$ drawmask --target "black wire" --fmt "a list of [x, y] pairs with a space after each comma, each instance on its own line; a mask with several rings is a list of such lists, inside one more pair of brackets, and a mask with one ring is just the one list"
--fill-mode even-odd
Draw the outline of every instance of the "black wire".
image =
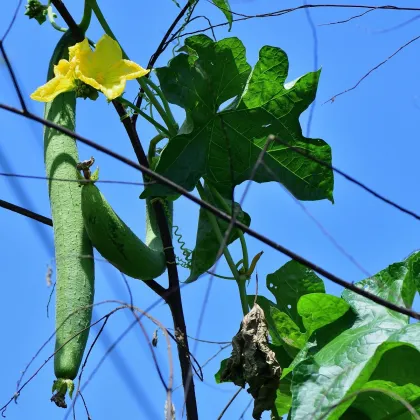
[[325, 167], [330, 169], [339, 174], [352, 183], [358, 186], [377, 198], [382, 201], [404, 213], [409, 215], [413, 217], [417, 220], [420, 220], [420, 215], [398, 204], [382, 195], [346, 173], [327, 162], [321, 160], [312, 155], [305, 150], [298, 148], [294, 146], [288, 142], [276, 136], [271, 136], [272, 140], [277, 142], [286, 146], [295, 152], [300, 154], [317, 163]]
[[[70, 136], [89, 146], [110, 156], [123, 163], [148, 175], [156, 181], [161, 183], [180, 193], [198, 204], [200, 200], [193, 196], [186, 190], [168, 179], [144, 166], [137, 163], [107, 148], [61, 126], [44, 119], [30, 112], [25, 112], [14, 107], [0, 103], [0, 108], [40, 123]], [[273, 136], [274, 140], [289, 147], [292, 150], [325, 167], [329, 168], [363, 189], [382, 201], [413, 217], [420, 221], [420, 216], [414, 212], [403, 207], [382, 195], [378, 193], [361, 182], [330, 164], [319, 159], [307, 152], [302, 150], [279, 138]]]
[[4, 34], [1, 39], [0, 44], [4, 42], [5, 41], [13, 26], [15, 22], [19, 11], [23, 2], [23, 0], [19, 0], [13, 15], [11, 20]]
[[157, 173], [145, 166], [137, 163], [107, 148], [65, 128], [30, 113], [26, 113], [4, 104], [0, 104], [1, 108], [37, 121], [77, 139], [81, 142], [101, 151], [130, 166], [140, 171], [144, 174], [168, 187], [192, 201], [201, 207], [209, 211], [221, 219], [229, 223], [233, 222], [235, 226], [251, 236], [292, 259], [309, 268], [333, 282], [358, 294], [367, 298], [376, 303], [395, 311], [420, 320], [420, 313], [411, 310], [403, 307], [400, 307], [358, 287], [351, 282], [346, 281], [304, 258], [289, 249], [257, 232], [236, 220], [234, 220], [227, 214], [210, 204], [198, 198], [182, 187], [165, 177]]
[[[10, 172], [0, 172], [0, 176], [8, 177], [13, 178], [20, 178], [38, 180], [50, 180], [60, 182], [70, 182], [83, 183], [83, 182], [87, 183], [88, 181], [73, 179], [69, 179], [52, 177], [32, 175], [19, 174]], [[95, 183], [110, 184], [126, 185], [135, 186], [145, 186], [155, 184], [155, 182], [138, 182], [130, 181], [108, 180], [102, 180], [98, 179]]]
[[24, 112], [27, 112], [27, 107], [20, 88], [19, 87], [15, 73], [12, 67], [3, 45], [3, 42], [0, 42], [0, 50], [2, 54], [12, 80], [16, 93], [18, 96], [21, 107]]

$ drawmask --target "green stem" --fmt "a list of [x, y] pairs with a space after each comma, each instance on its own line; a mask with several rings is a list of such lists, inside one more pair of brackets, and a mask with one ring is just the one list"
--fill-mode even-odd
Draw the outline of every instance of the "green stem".
[[51, 6], [48, 6], [47, 12], [49, 21], [53, 28], [61, 32], [67, 32], [67, 29], [59, 26], [55, 21], [54, 14], [53, 16], [53, 11]]
[[84, 6], [84, 10], [82, 19], [79, 25], [78, 25], [81, 30], [85, 33], [90, 25], [92, 13], [92, 8], [90, 3], [89, 0], [85, 0]]
[[174, 137], [178, 131], [178, 127], [173, 117], [172, 113], [168, 114], [162, 106], [157, 100], [151, 89], [148, 87], [147, 82], [148, 78], [144, 77], [136, 79], [152, 104], [156, 109], [164, 121], [170, 133], [170, 137]]
[[[246, 241], [242, 230], [236, 228], [240, 241], [242, 250], [243, 258], [243, 263], [244, 273], [248, 272], [249, 266], [249, 259]], [[208, 187], [218, 203], [219, 203], [226, 213], [229, 214], [231, 213], [231, 209], [219, 192], [212, 186], [208, 185]]]
[[246, 241], [244, 235], [242, 231], [238, 229], [239, 235], [243, 256], [243, 264], [244, 272], [247, 273], [249, 269], [249, 260], [247, 246]]
[[[155, 96], [148, 86], [146, 82], [144, 81], [144, 77], [139, 77], [141, 78], [136, 79], [152, 104], [156, 109], [167, 126], [169, 130], [164, 130], [164, 132], [169, 132], [171, 137], [175, 135], [177, 131], [177, 128], [173, 126], [171, 120], [164, 110], [162, 106], [157, 100]], [[116, 37], [107, 22], [98, 5], [96, 0], [87, 0], [90, 5], [100, 24], [104, 30], [106, 34], [118, 42]], [[129, 58], [120, 44], [123, 56], [125, 59], [129, 60]]]
[[[222, 244], [224, 240], [221, 230], [216, 218], [213, 214], [206, 211], [207, 216], [213, 229], [220, 244]], [[223, 253], [231, 271], [235, 279], [239, 281], [239, 273], [232, 258], [226, 245], [223, 249]], [[202, 200], [208, 201], [204, 188], [199, 181], [196, 187]]]
[[162, 102], [168, 118], [170, 118], [172, 127], [176, 127], [178, 132], [178, 125], [176, 122], [171, 110], [168, 102], [162, 91], [159, 86], [154, 83], [151, 79], [152, 78], [144, 78], [143, 81], [147, 83], [158, 95], [160, 98]]
[[238, 286], [243, 313], [244, 317], [249, 311], [249, 307], [247, 298], [246, 287], [246, 280], [244, 279], [240, 279], [236, 281]]
[[156, 145], [162, 140], [166, 138], [166, 136], [162, 134], [157, 134], [156, 136], [152, 138], [149, 144], [148, 154], [148, 158], [149, 164], [150, 165], [152, 161], [152, 158], [155, 157], [156, 151]]
[[129, 101], [121, 97], [119, 97], [115, 99], [127, 107], [129, 107], [148, 121], [153, 125], [155, 126], [155, 128], [163, 133], [170, 138], [170, 134], [166, 128], [161, 125], [156, 121], [144, 112]]
[[[249, 307], [247, 299], [246, 286], [246, 278], [241, 275], [235, 278], [238, 286], [243, 314], [246, 315], [249, 311]], [[243, 263], [244, 273], [247, 273], [248, 269], [249, 261], [248, 252], [246, 242], [243, 233], [240, 229], [235, 229], [238, 233], [240, 240], [242, 249], [243, 257]], [[210, 191], [214, 198], [220, 205], [227, 214], [230, 214], [232, 210], [218, 191], [214, 188], [209, 185], [207, 185]], [[232, 207], [234, 204], [232, 202]]]
[[243, 266], [243, 259], [240, 260], [235, 264], [236, 268], [240, 268], [238, 267], [242, 264]]
[[[153, 107], [151, 103], [149, 101], [147, 105], [149, 107], [150, 119], [151, 117], [154, 121]], [[159, 134], [163, 134], [159, 131], [158, 130]]]
[[227, 280], [236, 280], [235, 277], [232, 277], [220, 275], [212, 272], [207, 271], [205, 271], [209, 274], [215, 277]]

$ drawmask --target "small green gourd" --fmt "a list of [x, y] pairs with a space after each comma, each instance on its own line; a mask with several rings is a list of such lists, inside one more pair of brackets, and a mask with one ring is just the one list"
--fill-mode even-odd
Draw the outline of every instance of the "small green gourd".
[[[147, 281], [155, 278], [163, 274], [166, 268], [165, 256], [158, 228], [150, 198], [146, 200], [146, 237], [145, 242], [141, 241], [115, 212], [94, 183], [90, 182], [82, 185], [82, 212], [86, 230], [90, 239], [94, 246], [102, 256], [124, 274], [134, 278]], [[173, 205], [172, 201], [165, 200], [164, 204], [171, 229], [172, 221], [172, 211]]]

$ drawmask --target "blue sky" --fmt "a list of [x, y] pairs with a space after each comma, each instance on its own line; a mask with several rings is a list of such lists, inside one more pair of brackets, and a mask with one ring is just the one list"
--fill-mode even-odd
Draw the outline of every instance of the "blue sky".
[[[353, 85], [369, 70], [417, 35], [415, 23], [387, 33], [383, 31], [415, 16], [414, 12], [375, 11], [346, 24], [316, 27], [318, 42], [317, 61], [322, 70], [311, 130], [311, 137], [322, 138], [331, 145], [334, 165], [402, 205], [420, 213], [418, 178], [420, 95], [418, 45], [412, 44], [371, 75], [356, 89], [337, 98], [333, 104], [322, 104], [329, 98]], [[0, 406], [13, 394], [20, 372], [54, 330], [53, 302], [47, 319], [46, 310], [50, 290], [46, 285], [47, 265], [52, 264], [54, 258], [52, 229], [0, 208], [1, 229], [0, 252], [2, 267], [0, 318], [2, 322], [2, 356], [0, 360]], [[419, 247], [420, 227], [416, 221], [379, 201], [340, 177], [335, 176], [334, 205], [327, 201], [303, 203], [306, 209], [365, 270], [372, 274], [404, 258]], [[84, 395], [93, 419], [162, 419], [165, 394], [140, 328], [134, 328], [106, 360], [85, 389]], [[243, 207], [252, 217], [252, 228], [349, 281], [362, 280], [364, 274], [330, 242], [313, 221], [279, 184], [252, 184]], [[279, 17], [250, 20], [234, 24], [230, 34], [225, 27], [216, 30], [217, 39], [235, 35], [245, 43], [249, 64], [254, 64], [263, 45], [282, 47], [288, 55], [290, 63], [288, 82], [314, 69], [314, 38], [304, 10]], [[118, 39], [133, 60], [144, 66], [179, 9], [169, 0], [157, 0], [153, 2], [130, 2], [129, 6], [103, 0], [101, 7]], [[5, 46], [31, 110], [42, 117], [44, 105], [30, 101], [29, 94], [44, 81], [51, 53], [60, 35], [47, 24], [41, 26], [23, 16], [23, 6]], [[1, 110], [0, 171], [44, 176], [42, 126]], [[78, 101], [77, 132], [135, 160], [135, 156], [114, 109], [101, 97], [97, 102]], [[236, 285], [232, 282], [214, 279], [200, 334], [201, 339], [228, 342], [237, 331], [242, 315]], [[66, 414], [49, 402], [54, 366], [50, 362], [23, 391], [17, 405], [11, 404], [6, 414], [9, 419], [55, 419]], [[226, 350], [204, 367], [204, 382], [195, 381], [201, 419], [215, 419], [236, 390], [231, 384], [216, 385], [213, 378], [221, 359], [230, 355]], [[0, 178], [0, 198], [50, 216], [46, 181]], [[117, 213], [142, 237], [144, 230], [144, 208], [138, 197], [141, 189], [132, 186], [102, 185], [101, 189]], [[111, 299], [128, 300], [128, 294], [120, 274], [111, 266], [98, 262], [95, 302]], [[209, 279], [204, 275], [198, 282], [183, 288], [182, 294], [189, 335], [195, 336]], [[92, 352], [85, 374], [86, 380], [109, 347], [132, 321], [130, 313], [118, 313], [107, 323], [106, 332]], [[140, 173], [82, 145], [78, 148], [82, 160], [94, 154], [103, 179], [141, 181]], [[264, 278], [287, 262], [288, 258], [248, 237], [250, 255], [265, 251], [258, 266], [261, 293], [269, 297]], [[194, 247], [198, 207], [181, 198], [175, 205], [175, 220], [189, 248]], [[277, 10], [281, 5], [271, 0], [231, 0], [233, 11], [251, 15]], [[310, 11], [315, 25], [345, 19], [361, 11], [323, 8]], [[4, 64], [0, 68], [0, 102], [20, 106]], [[136, 280], [129, 279], [135, 303], [144, 310], [157, 300], [156, 296]], [[202, 364], [219, 350], [219, 345], [190, 342], [196, 357]], [[205, 15], [213, 22], [223, 22], [223, 14], [208, 2], [201, 0], [196, 15]], [[238, 419], [250, 398], [242, 391], [225, 415], [227, 419]], [[150, 313], [168, 327], [173, 326], [168, 308], [159, 303]], [[2, 5], [0, 33], [4, 31], [13, 14], [15, 1]], [[139, 135], [145, 147], [155, 133], [145, 121], [139, 121]], [[166, 347], [161, 335], [157, 356], [164, 375], [168, 374]], [[29, 376], [54, 350], [50, 342], [29, 371]], [[94, 20], [88, 36], [96, 41], [104, 34]], [[182, 390], [173, 392], [177, 412], [182, 411]], [[137, 85], [133, 81], [127, 85], [127, 97], [134, 98]], [[338, 295], [342, 290], [326, 280], [327, 292]], [[108, 311], [112, 305], [95, 308], [95, 319]], [[191, 30], [208, 26], [205, 20], [199, 19], [191, 25]], [[156, 65], [163, 66], [172, 55], [169, 48]], [[309, 112], [305, 112], [300, 120], [306, 133]], [[221, 260], [217, 272], [227, 274], [227, 265]], [[78, 20], [81, 15], [80, 7], [69, 9]], [[78, 418], [85, 418], [83, 407], [77, 403]], [[286, 1], [280, 7], [298, 6], [296, 2]], [[175, 114], [181, 123], [184, 113], [176, 108]], [[179, 371], [175, 366], [175, 385], [180, 383]], [[249, 287], [249, 294], [255, 291], [255, 277]], [[238, 246], [233, 246], [234, 258], [239, 259]], [[180, 269], [181, 280], [187, 278], [187, 271]], [[151, 337], [154, 325], [145, 324]], [[240, 197], [245, 184], [235, 190]], [[244, 418], [251, 419], [251, 409]]]

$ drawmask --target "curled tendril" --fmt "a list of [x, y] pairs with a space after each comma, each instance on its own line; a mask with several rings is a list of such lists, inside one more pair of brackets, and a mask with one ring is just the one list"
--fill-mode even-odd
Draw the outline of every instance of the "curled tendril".
[[182, 252], [184, 259], [177, 256], [176, 257], [177, 264], [186, 269], [191, 269], [192, 263], [192, 250], [186, 247], [186, 244], [182, 237], [182, 234], [179, 233], [180, 228], [176, 225], [173, 225], [173, 219], [168, 206], [165, 200], [160, 200], [161, 202], [168, 220], [172, 225], [173, 234], [176, 236], [177, 243], [178, 243]]

